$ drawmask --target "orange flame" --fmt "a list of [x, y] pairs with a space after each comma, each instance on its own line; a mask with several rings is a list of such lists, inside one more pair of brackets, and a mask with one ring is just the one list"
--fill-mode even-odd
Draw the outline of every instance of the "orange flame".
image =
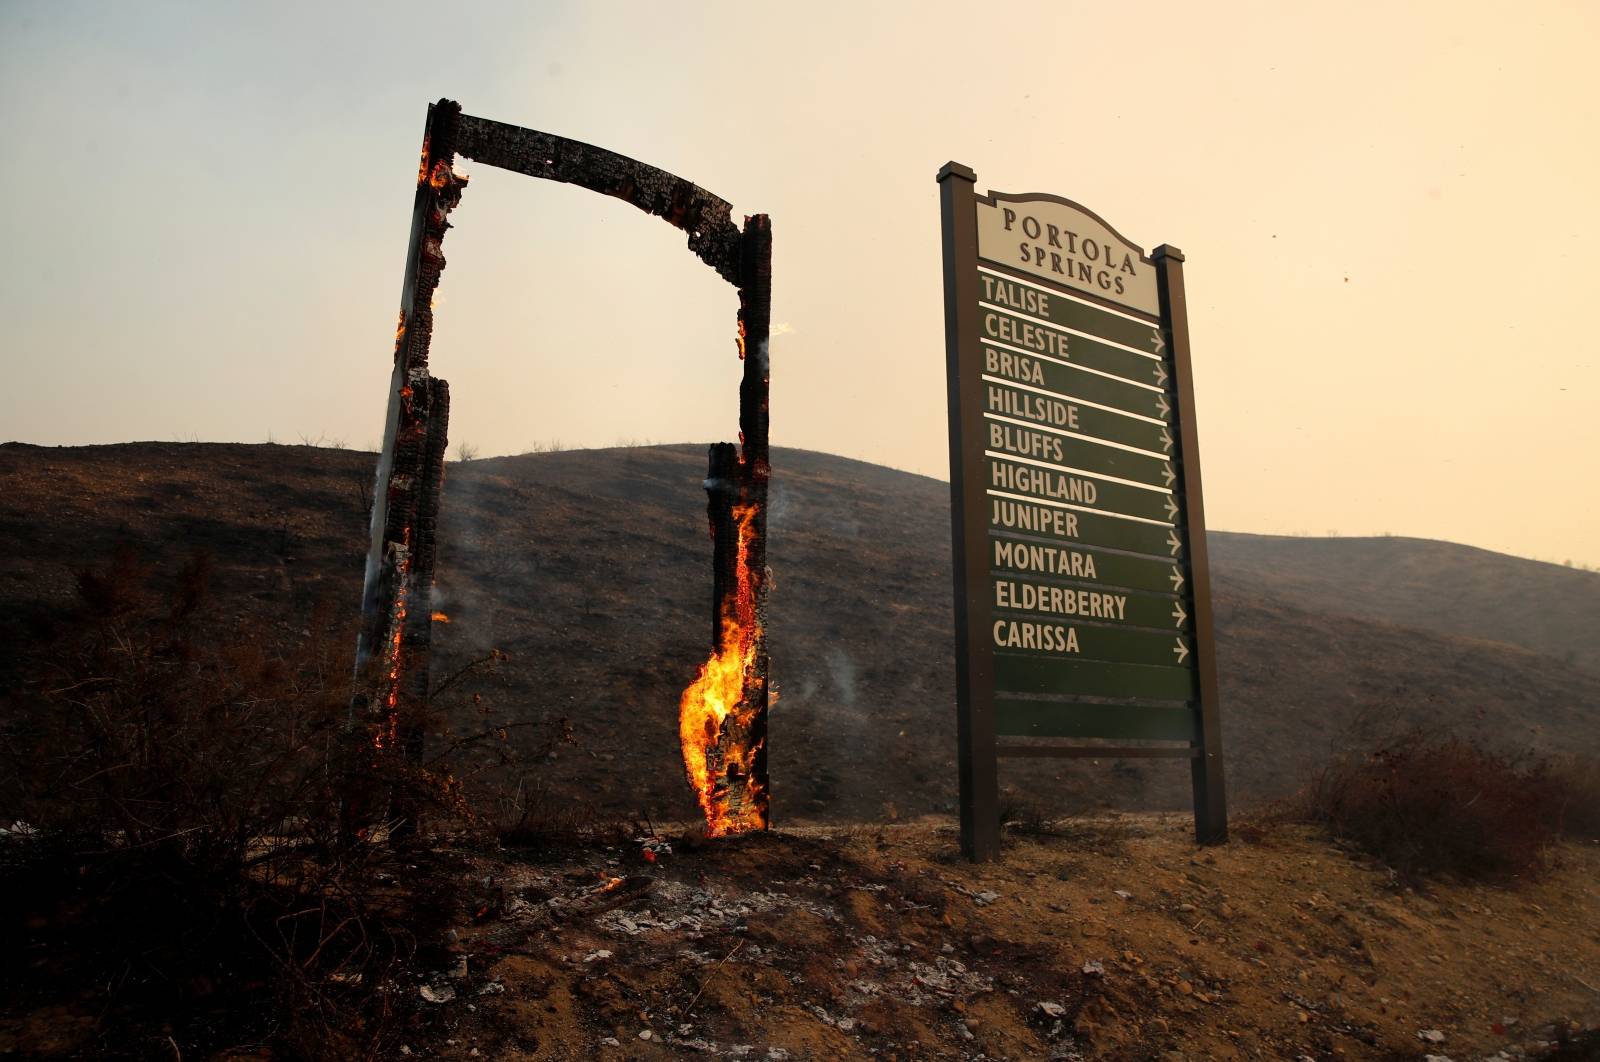
[[724, 739], [724, 725], [747, 726], [754, 718], [759, 707], [750, 703], [746, 693], [760, 690], [761, 677], [754, 672], [760, 628], [754, 588], [746, 561], [755, 533], [756, 505], [737, 505], [732, 508], [737, 530], [736, 586], [721, 604], [721, 643], [680, 698], [680, 742], [688, 779], [706, 816], [708, 836], [721, 836], [765, 828], [764, 808], [754, 800], [728, 801], [730, 782], [754, 787], [755, 780], [750, 777], [758, 748], [741, 748]]
[[387, 647], [387, 690], [384, 702], [385, 716], [373, 738], [373, 747], [378, 750], [396, 746], [398, 742], [398, 713], [401, 661], [405, 622], [409, 608], [404, 576], [410, 569], [409, 549], [411, 540], [410, 528], [405, 528], [402, 537], [403, 553], [398, 566], [402, 578], [396, 596], [390, 638]]
[[431, 613], [431, 621], [435, 623], [448, 624], [452, 621], [446, 612], [436, 610]]
[[738, 329], [737, 342], [738, 356], [741, 361], [746, 360], [746, 341], [747, 333], [745, 321], [741, 312], [738, 322]]

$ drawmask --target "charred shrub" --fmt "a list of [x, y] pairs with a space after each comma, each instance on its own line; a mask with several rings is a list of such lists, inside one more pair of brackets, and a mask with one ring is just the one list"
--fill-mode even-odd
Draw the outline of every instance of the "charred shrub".
[[492, 834], [500, 844], [521, 850], [527, 856], [549, 855], [561, 849], [584, 846], [620, 844], [633, 837], [654, 834], [654, 826], [647, 821], [631, 821], [601, 812], [593, 806], [553, 792], [549, 786], [524, 773], [513, 786], [499, 787], [486, 799], [490, 810], [488, 821]]
[[231, 879], [248, 863], [269, 862], [250, 850], [262, 836], [327, 841], [315, 833], [333, 799], [326, 769], [334, 735], [344, 721], [349, 695], [341, 659], [325, 616], [313, 616], [305, 635], [277, 647], [247, 625], [230, 626], [204, 609], [209, 562], [194, 556], [158, 591], [153, 573], [122, 547], [103, 569], [78, 572], [79, 611], [65, 635], [36, 654], [30, 679], [8, 696], [5, 751], [11, 761], [0, 787], [0, 810], [52, 834], [75, 836], [103, 851], [160, 852]]
[[1539, 871], [1544, 851], [1557, 839], [1564, 806], [1562, 787], [1544, 762], [1521, 760], [1496, 753], [1469, 741], [1412, 731], [1367, 753], [1341, 757], [1327, 767], [1281, 809], [1279, 817], [1315, 823], [1376, 857], [1407, 882], [1441, 875], [1465, 879], [1504, 879]]
[[349, 655], [354, 634], [318, 609], [280, 636], [209, 603], [209, 563], [200, 555], [164, 574], [124, 546], [105, 564], [77, 573], [78, 607], [52, 643], [32, 647], [0, 704], [0, 884], [12, 902], [0, 914], [0, 978], [10, 1006], [82, 1010], [72, 1050], [93, 1057], [201, 1056], [239, 1043], [273, 1043], [297, 1057], [360, 1057], [379, 1050], [390, 1026], [390, 1003], [374, 990], [409, 952], [416, 905], [395, 886], [385, 849], [341, 836], [339, 780], [348, 776]]
[[1022, 796], [1008, 793], [1003, 795], [998, 811], [1002, 828], [1009, 833], [1017, 835], [1047, 836], [1053, 833], [1061, 817], [1052, 813], [1044, 803]]

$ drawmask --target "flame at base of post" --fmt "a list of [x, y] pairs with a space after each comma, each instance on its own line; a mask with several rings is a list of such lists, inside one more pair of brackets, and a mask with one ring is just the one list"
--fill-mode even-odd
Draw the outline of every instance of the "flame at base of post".
[[688, 779], [706, 816], [707, 836], [720, 837], [766, 828], [768, 821], [768, 797], [763, 766], [767, 675], [761, 624], [749, 558], [755, 535], [755, 505], [734, 505], [733, 514], [738, 537], [735, 587], [719, 602], [720, 637], [718, 646], [680, 699], [680, 741]]

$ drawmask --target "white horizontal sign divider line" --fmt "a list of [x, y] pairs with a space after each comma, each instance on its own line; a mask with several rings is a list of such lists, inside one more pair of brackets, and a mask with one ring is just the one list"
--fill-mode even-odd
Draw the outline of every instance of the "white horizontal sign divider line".
[[1052, 427], [1034, 422], [1021, 420], [990, 412], [984, 412], [985, 418], [1016, 426], [1050, 433], [1165, 461], [1172, 461], [1172, 455], [1146, 450], [1129, 445]]
[[[1112, 621], [1101, 619], [1080, 617], [1076, 614], [1068, 614], [1014, 606], [993, 606], [995, 614], [1010, 617], [1053, 619], [1081, 629], [1094, 629], [1118, 632], [1144, 633], [1159, 636], [1181, 637], [1172, 633], [1172, 628], [1146, 624]], [[1128, 664], [1133, 661], [1121, 661]], [[1102, 661], [1112, 663], [1118, 661]]]
[[1088, 471], [1068, 466], [1057, 465], [1047, 462], [986, 449], [985, 456], [1055, 470], [1146, 490], [1156, 494], [1169, 496], [1173, 493], [1170, 488], [1132, 481], [1104, 473]]
[[1062, 297], [1096, 310], [1124, 318], [1138, 324], [1159, 329], [1159, 323], [1146, 318], [1085, 299], [1060, 288], [1047, 286], [1041, 282], [1026, 280], [1017, 275], [983, 265], [987, 259], [980, 259], [979, 272], [988, 274], [1003, 280], [1032, 288], [1055, 297]]
[[[1092, 551], [1119, 556], [1126, 556], [1141, 560], [1156, 561], [1168, 568], [1170, 573], [1165, 577], [1173, 586], [1172, 590], [1164, 593], [1182, 594], [1186, 579], [1171, 556], [1144, 553], [1122, 546], [1068, 542], [1037, 533], [997, 527], [990, 527], [987, 532], [988, 541], [1001, 539], [1021, 544], [1043, 546], [1060, 550]], [[1009, 571], [1018, 569], [1003, 569]]]
[[999, 384], [1082, 405], [1146, 422], [1151, 424], [1166, 427], [1166, 421], [1123, 410], [1073, 396], [1047, 390], [1043, 388], [1002, 378], [985, 373], [981, 377], [984, 381]]
[[1158, 386], [1144, 383], [1121, 376], [1081, 365], [985, 337], [980, 343], [1022, 355], [1131, 385], [1160, 394], [1165, 394], [1165, 388]]
[[[988, 496], [1094, 514], [1151, 525], [1172, 530], [1173, 526], [1163, 521], [1074, 504], [1010, 493], [987, 487], [985, 492]], [[1148, 554], [1137, 554], [1141, 556], [1160, 556]]]
[[[1175, 610], [1181, 610], [1182, 597], [1170, 591], [1120, 585], [1082, 576], [990, 566], [990, 578], [1045, 585], [1087, 589], [1103, 592], [1113, 592], [1133, 598], [1137, 597], [1155, 602], [1173, 604]], [[1168, 628], [1157, 626], [1151, 629], [1165, 632]], [[1148, 623], [1136, 626], [1149, 627]], [[1133, 555], [1143, 558], [1148, 555]]]
[[1144, 351], [1135, 347], [1056, 323], [1006, 307], [980, 300], [980, 307], [1011, 315], [1038, 326], [1065, 333], [1141, 356], [1152, 360], [1161, 361], [1161, 355], [1152, 351]]

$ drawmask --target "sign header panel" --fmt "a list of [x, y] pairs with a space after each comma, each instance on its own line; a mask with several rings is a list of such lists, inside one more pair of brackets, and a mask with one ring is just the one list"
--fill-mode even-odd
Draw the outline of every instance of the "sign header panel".
[[1160, 310], [1155, 266], [1138, 247], [1122, 237], [1096, 215], [1075, 203], [1051, 195], [1014, 196], [995, 193], [977, 199], [978, 256], [995, 263], [1159, 318]]

